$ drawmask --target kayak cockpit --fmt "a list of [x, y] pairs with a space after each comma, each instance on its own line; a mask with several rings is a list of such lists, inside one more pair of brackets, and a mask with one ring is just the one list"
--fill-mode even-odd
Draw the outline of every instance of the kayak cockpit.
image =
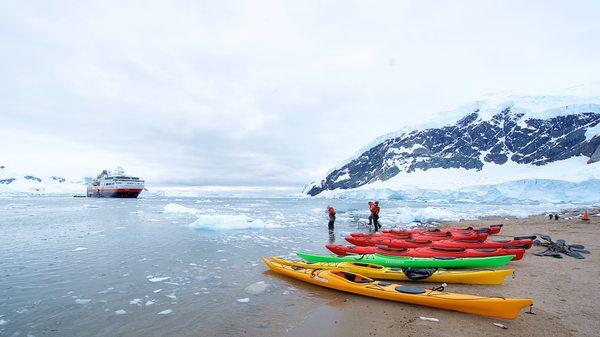
[[362, 284], [374, 282], [374, 280], [360, 275], [344, 271], [332, 271], [331, 273], [348, 281], [354, 283]]
[[359, 267], [362, 267], [376, 269], [382, 269], [383, 267], [379, 265], [364, 263], [356, 262], [352, 262], [352, 265]]

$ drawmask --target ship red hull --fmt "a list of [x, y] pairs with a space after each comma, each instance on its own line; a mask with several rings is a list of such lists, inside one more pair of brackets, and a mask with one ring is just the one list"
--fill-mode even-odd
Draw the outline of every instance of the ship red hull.
[[137, 198], [140, 193], [141, 193], [142, 189], [137, 189], [139, 188], [133, 189], [120, 188], [112, 189], [91, 189], [87, 188], [87, 197], [97, 197], [120, 198]]

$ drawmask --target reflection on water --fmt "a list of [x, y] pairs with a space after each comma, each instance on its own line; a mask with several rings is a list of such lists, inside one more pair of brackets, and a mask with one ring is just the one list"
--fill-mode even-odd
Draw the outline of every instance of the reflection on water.
[[335, 234], [334, 230], [328, 230], [329, 234], [329, 243], [331, 244], [335, 243]]

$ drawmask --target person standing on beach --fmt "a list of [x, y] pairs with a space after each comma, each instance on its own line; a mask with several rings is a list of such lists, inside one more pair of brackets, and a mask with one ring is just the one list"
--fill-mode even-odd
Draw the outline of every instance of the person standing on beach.
[[328, 205], [327, 210], [329, 217], [328, 227], [329, 231], [333, 231], [334, 229], [334, 225], [336, 212], [334, 208]]
[[373, 221], [375, 228], [376, 233], [381, 227], [379, 223], [379, 215], [380, 209], [378, 200], [373, 203], [372, 215], [373, 217]]
[[[373, 224], [373, 215], [374, 203], [371, 201], [369, 201], [368, 204], [370, 213], [368, 218], [369, 220], [369, 229]], [[376, 227], [375, 230], [376, 231], [377, 231]]]

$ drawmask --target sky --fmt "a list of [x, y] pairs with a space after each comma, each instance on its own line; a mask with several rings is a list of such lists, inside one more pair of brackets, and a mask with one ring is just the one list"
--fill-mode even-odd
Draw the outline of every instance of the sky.
[[103, 168], [123, 166], [127, 172], [144, 177], [149, 185], [214, 186], [300, 186], [319, 179], [331, 168], [383, 134], [444, 117], [438, 112], [479, 99], [488, 93], [538, 94], [600, 80], [600, 1], [260, 1], [0, 1], [0, 164], [31, 173], [75, 177], [95, 175]]

